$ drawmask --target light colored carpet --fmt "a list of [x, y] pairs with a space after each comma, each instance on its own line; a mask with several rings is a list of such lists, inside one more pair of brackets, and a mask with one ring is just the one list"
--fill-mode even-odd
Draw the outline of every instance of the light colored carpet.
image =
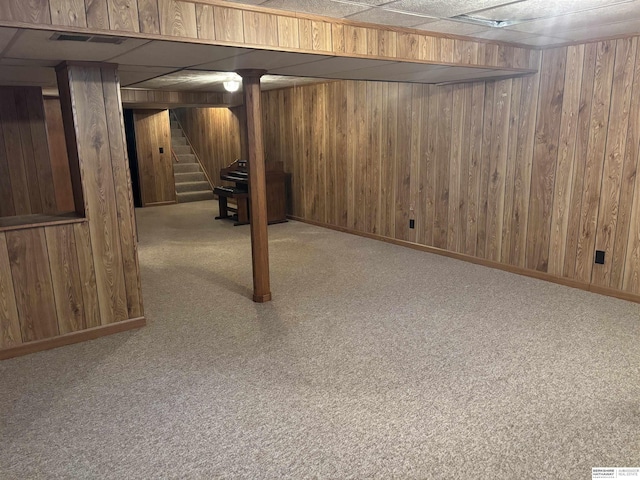
[[640, 466], [640, 307], [634, 304], [295, 222], [269, 227], [274, 301], [265, 305], [252, 303], [249, 229], [214, 220], [214, 201], [137, 210], [144, 300], [149, 327], [0, 363], [0, 479], [62, 478], [148, 479], [153, 478], [277, 478], [588, 479], [593, 466]]

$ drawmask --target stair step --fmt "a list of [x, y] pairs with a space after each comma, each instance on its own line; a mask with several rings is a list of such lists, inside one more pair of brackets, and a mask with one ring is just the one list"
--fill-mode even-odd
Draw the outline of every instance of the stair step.
[[172, 143], [174, 146], [177, 145], [188, 145], [185, 137], [172, 137]]
[[185, 154], [191, 154], [191, 147], [188, 145], [172, 145], [172, 147], [176, 155]]
[[179, 163], [198, 163], [194, 154], [177, 154], [178, 160], [179, 158]]
[[201, 171], [200, 165], [196, 163], [173, 163], [174, 174], [187, 173], [200, 173]]
[[184, 136], [182, 129], [178, 128], [174, 128], [172, 126], [171, 130], [171, 133], [172, 137], [180, 137]]
[[214, 193], [210, 190], [206, 191], [200, 191], [192, 192], [176, 193], [177, 197], [178, 203], [195, 202], [195, 201], [212, 200], [214, 197]]
[[170, 122], [170, 126], [172, 130], [175, 129], [179, 129], [180, 127], [178, 122], [174, 120], [171, 120]]
[[195, 181], [197, 182], [192, 182], [176, 183], [175, 185], [177, 193], [192, 192], [205, 191], [211, 191], [211, 187], [207, 181]]
[[206, 178], [202, 172], [179, 173], [175, 173], [174, 178], [175, 176], [175, 183], [191, 182], [202, 181], [206, 181]]

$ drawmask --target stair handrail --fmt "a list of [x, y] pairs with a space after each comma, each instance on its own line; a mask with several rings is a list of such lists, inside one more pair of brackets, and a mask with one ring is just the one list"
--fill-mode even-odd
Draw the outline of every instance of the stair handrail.
[[172, 156], [176, 163], [180, 163], [180, 160], [174, 150], [172, 144], [171, 149]]
[[[179, 126], [198, 163], [204, 175], [212, 190], [214, 189], [214, 185], [198, 155], [196, 151], [191, 143], [189, 138], [182, 126], [175, 112], [171, 111], [171, 114], [176, 122]], [[173, 150], [173, 144], [172, 146], [172, 152]]]

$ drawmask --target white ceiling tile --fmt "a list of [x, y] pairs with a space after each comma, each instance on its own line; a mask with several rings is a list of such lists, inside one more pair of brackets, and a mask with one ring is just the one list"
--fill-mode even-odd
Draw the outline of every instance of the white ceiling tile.
[[17, 31], [17, 29], [11, 28], [0, 28], [0, 53], [5, 49]]
[[4, 57], [0, 62], [0, 65], [25, 66], [53, 67], [57, 66], [61, 62], [57, 60], [50, 60], [28, 59], [17, 59]]
[[110, 61], [121, 64], [173, 67], [178, 68], [202, 64], [212, 61], [231, 57], [235, 55], [246, 53], [252, 50], [232, 47], [182, 43], [178, 42], [162, 41], [153, 41], [139, 48], [120, 56], [110, 59]]
[[514, 0], [433, 0], [429, 1], [419, 0], [399, 0], [391, 4], [385, 5], [385, 8], [418, 13], [434, 17], [446, 18], [462, 14], [468, 14], [477, 11], [510, 3]]
[[392, 62], [377, 60], [361, 59], [342, 57], [333, 57], [326, 59], [290, 67], [278, 68], [270, 70], [270, 73], [286, 75], [322, 77], [339, 72], [370, 67], [378, 68], [379, 66]]
[[360, 5], [373, 6], [379, 6], [387, 4], [392, 4], [395, 0], [333, 0], [339, 3], [343, 3]]
[[386, 10], [379, 8], [374, 8], [351, 15], [345, 18], [351, 20], [372, 23], [390, 25], [402, 27], [412, 27], [417, 25], [424, 24], [430, 21], [436, 22], [438, 20], [436, 19], [415, 14], [404, 13]]
[[518, 42], [522, 39], [531, 37], [531, 33], [510, 30], [503, 28], [492, 28], [483, 32], [479, 32], [472, 35], [475, 38], [487, 40], [493, 40], [509, 42]]
[[605, 7], [593, 9], [577, 13], [569, 14], [512, 25], [508, 27], [509, 29], [533, 33], [539, 35], [544, 35], [554, 37], [563, 37], [564, 30], [575, 30], [579, 28], [592, 28], [596, 29], [605, 24], [635, 20], [640, 20], [640, 2], [633, 2], [616, 5], [611, 7]]
[[523, 38], [518, 41], [518, 43], [534, 46], [548, 46], [561, 44], [569, 42], [567, 41], [569, 40], [560, 38], [543, 36], [530, 36], [532, 37]]
[[56, 74], [54, 68], [41, 67], [35, 66], [14, 66], [0, 65], [0, 85], [10, 85], [37, 86], [51, 88], [57, 88]]
[[606, 7], [609, 9], [619, 8], [619, 4], [634, 2], [634, 0], [565, 0], [559, 1], [539, 0], [527, 0], [475, 13], [473, 16], [476, 17], [494, 20], [530, 20], [538, 18], [543, 18], [584, 11], [595, 8], [602, 7]]
[[640, 20], [636, 19], [626, 22], [622, 22], [611, 24], [606, 24], [579, 29], [563, 31], [562, 36], [571, 41], [583, 41], [611, 36], [627, 34], [638, 34], [640, 31]]
[[268, 0], [260, 6], [271, 8], [280, 9], [295, 12], [299, 12], [322, 15], [338, 18], [340, 18], [368, 9], [368, 5], [361, 5], [334, 1], [320, 0]]
[[259, 5], [265, 3], [266, 0], [225, 0], [225, 1], [233, 3], [245, 4], [250, 5]]
[[280, 68], [307, 63], [331, 57], [320, 55], [303, 54], [272, 51], [256, 50], [232, 57], [213, 62], [210, 62], [193, 67], [202, 70], [214, 70], [233, 71], [242, 68], [264, 69], [269, 71]]
[[123, 43], [117, 45], [113, 44], [50, 40], [54, 32], [48, 31], [24, 30], [12, 46], [5, 52], [5, 56], [13, 58], [26, 58], [56, 60], [93, 61], [105, 61], [114, 56], [138, 47], [148, 42], [147, 40], [133, 39], [125, 39]]
[[118, 75], [120, 80], [121, 86], [126, 87], [158, 76], [170, 73], [174, 70], [171, 69], [154, 67], [132, 66], [119, 66], [118, 71]]
[[461, 35], [470, 35], [487, 30], [488, 28], [483, 26], [464, 22], [445, 20], [440, 20], [416, 26], [414, 28], [431, 32], [443, 33]]

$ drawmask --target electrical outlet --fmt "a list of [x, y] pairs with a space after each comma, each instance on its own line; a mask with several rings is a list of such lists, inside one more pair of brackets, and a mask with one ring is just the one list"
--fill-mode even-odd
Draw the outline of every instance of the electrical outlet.
[[410, 229], [414, 229], [415, 227], [415, 221], [414, 219], [410, 219], [409, 223], [409, 227]]
[[164, 153], [164, 149], [163, 147], [159, 147], [159, 153], [162, 154]]
[[605, 262], [605, 251], [597, 250], [596, 249], [595, 256], [595, 263], [598, 264], [604, 264]]

